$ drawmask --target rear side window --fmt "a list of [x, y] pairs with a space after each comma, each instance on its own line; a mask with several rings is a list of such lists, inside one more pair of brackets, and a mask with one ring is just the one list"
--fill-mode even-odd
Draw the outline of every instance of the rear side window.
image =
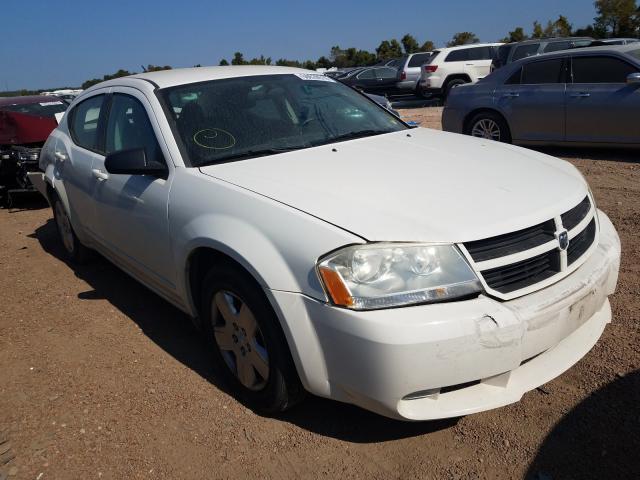
[[534, 55], [538, 54], [539, 44], [530, 44], [518, 46], [515, 50], [513, 56], [512, 61], [514, 61]]
[[358, 79], [371, 79], [375, 78], [375, 73], [373, 69], [368, 69], [359, 73], [357, 76]]
[[375, 69], [375, 73], [377, 78], [386, 79], [396, 79], [397, 77], [397, 70], [391, 68], [385, 67], [387, 68], [379, 68]]
[[428, 53], [417, 53], [419, 54], [414, 54], [411, 58], [409, 62], [408, 67], [419, 67], [425, 63], [429, 60], [430, 54]]
[[561, 58], [555, 59], [528, 63], [522, 67], [522, 71], [521, 84], [546, 84], [563, 83], [562, 72], [563, 59]]
[[99, 151], [99, 133], [98, 126], [102, 107], [104, 100], [104, 95], [97, 95], [86, 100], [78, 104], [74, 109], [71, 117], [70, 130], [73, 141], [78, 145], [89, 150], [95, 151]]
[[446, 57], [445, 62], [465, 61], [468, 59], [468, 55], [469, 49], [462, 49], [458, 50], [455, 50], [449, 53], [450, 54]]
[[554, 42], [548, 43], [545, 47], [543, 51], [545, 53], [553, 52], [557, 51], [564, 50], [571, 48], [571, 43], [568, 41], [564, 41], [560, 42]]
[[585, 57], [581, 56], [572, 58], [573, 83], [625, 83], [628, 75], [632, 73], [636, 73], [638, 69], [630, 64], [618, 58], [603, 56]]

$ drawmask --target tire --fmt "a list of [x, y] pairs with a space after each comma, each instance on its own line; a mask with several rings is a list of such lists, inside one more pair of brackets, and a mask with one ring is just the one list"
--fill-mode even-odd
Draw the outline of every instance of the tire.
[[262, 290], [251, 277], [232, 263], [223, 263], [213, 267], [203, 280], [201, 309], [203, 330], [212, 349], [215, 370], [240, 400], [255, 411], [270, 415], [286, 410], [304, 398], [305, 392], [297, 373], [285, 338], [276, 316]]
[[455, 79], [448, 81], [444, 89], [443, 100], [447, 100], [446, 99], [449, 95], [451, 91], [454, 87], [468, 83], [466, 80], [457, 78], [459, 79]]
[[52, 207], [54, 219], [59, 238], [62, 244], [65, 253], [68, 259], [77, 264], [83, 264], [87, 262], [91, 255], [91, 250], [84, 246], [80, 241], [74, 231], [65, 208], [57, 194], [52, 193]]
[[502, 116], [494, 112], [487, 111], [476, 114], [468, 123], [464, 133], [471, 136], [488, 139], [505, 143], [511, 143], [511, 137], [510, 130], [508, 125]]

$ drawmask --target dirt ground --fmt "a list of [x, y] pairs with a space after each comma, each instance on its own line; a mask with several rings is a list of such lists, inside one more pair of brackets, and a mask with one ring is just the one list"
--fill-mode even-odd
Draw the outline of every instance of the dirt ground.
[[[640, 260], [640, 163], [636, 152], [601, 150], [544, 150], [572, 161], [588, 178], [600, 207], [610, 215], [622, 238], [623, 255], [618, 292], [611, 298], [615, 318], [593, 350], [579, 363], [559, 378], [525, 395], [520, 403], [493, 411], [446, 421], [407, 424], [386, 419], [351, 406], [314, 397], [278, 418], [266, 418], [253, 413], [226, 393], [211, 371], [207, 350], [185, 316], [100, 257], [87, 266], [73, 267], [64, 262], [49, 209], [40, 201], [24, 203], [18, 208], [0, 211], [0, 478], [45, 479], [359, 478], [376, 479], [413, 478], [529, 478], [533, 479], [638, 478], [640, 470], [640, 356], [639, 352]], [[402, 111], [406, 116], [438, 129], [440, 109]]]

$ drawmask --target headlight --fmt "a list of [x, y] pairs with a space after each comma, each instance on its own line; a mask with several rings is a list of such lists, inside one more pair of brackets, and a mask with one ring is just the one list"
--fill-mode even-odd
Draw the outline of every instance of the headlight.
[[356, 310], [380, 309], [414, 304], [449, 300], [479, 293], [481, 289], [481, 284], [472, 269], [455, 246], [449, 245], [379, 243], [346, 247], [321, 259], [317, 266], [318, 272], [329, 298], [336, 305]]

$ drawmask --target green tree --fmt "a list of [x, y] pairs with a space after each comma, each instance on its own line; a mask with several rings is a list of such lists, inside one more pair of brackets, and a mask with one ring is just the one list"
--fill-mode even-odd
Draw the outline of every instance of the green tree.
[[516, 27], [514, 30], [509, 32], [508, 37], [505, 37], [505, 43], [514, 42], [519, 42], [528, 39], [528, 37], [525, 33], [523, 28], [521, 27]]
[[333, 64], [329, 59], [324, 56], [320, 56], [316, 62], [317, 68], [330, 68], [334, 65]]
[[146, 66], [147, 67], [142, 66], [143, 71], [146, 72], [152, 72], [166, 70], [171, 70], [172, 68], [173, 67], [167, 65], [163, 66], [158, 66], [150, 64]]
[[635, 0], [595, 0], [595, 6], [598, 16], [594, 19], [595, 23], [594, 27], [604, 32], [606, 36], [637, 36], [639, 23], [638, 20], [638, 8]]
[[420, 51], [423, 52], [430, 52], [434, 50], [435, 49], [435, 45], [432, 41], [428, 40], [424, 42], [420, 48]]
[[409, 54], [418, 52], [421, 49], [416, 39], [411, 35], [407, 33], [402, 37], [401, 41], [405, 54]]
[[225, 59], [224, 58], [220, 60], [219, 65], [220, 66], [228, 66], [229, 64], [229, 62]]
[[400, 44], [395, 38], [391, 40], [383, 40], [380, 44], [376, 49], [377, 58], [380, 60], [394, 58], [402, 56], [402, 48]]
[[246, 64], [246, 63], [241, 52], [235, 52], [231, 62], [232, 65], [242, 65]]
[[533, 24], [533, 28], [531, 36], [533, 38], [541, 38], [544, 36], [544, 32], [540, 22], [534, 20]]
[[558, 19], [553, 22], [553, 36], [562, 37], [567, 37], [572, 35], [572, 31], [573, 27], [565, 16], [559, 15]]
[[447, 43], [447, 47], [451, 47], [469, 44], [480, 42], [478, 38], [474, 33], [470, 32], [459, 32], [453, 35], [452, 40]]

